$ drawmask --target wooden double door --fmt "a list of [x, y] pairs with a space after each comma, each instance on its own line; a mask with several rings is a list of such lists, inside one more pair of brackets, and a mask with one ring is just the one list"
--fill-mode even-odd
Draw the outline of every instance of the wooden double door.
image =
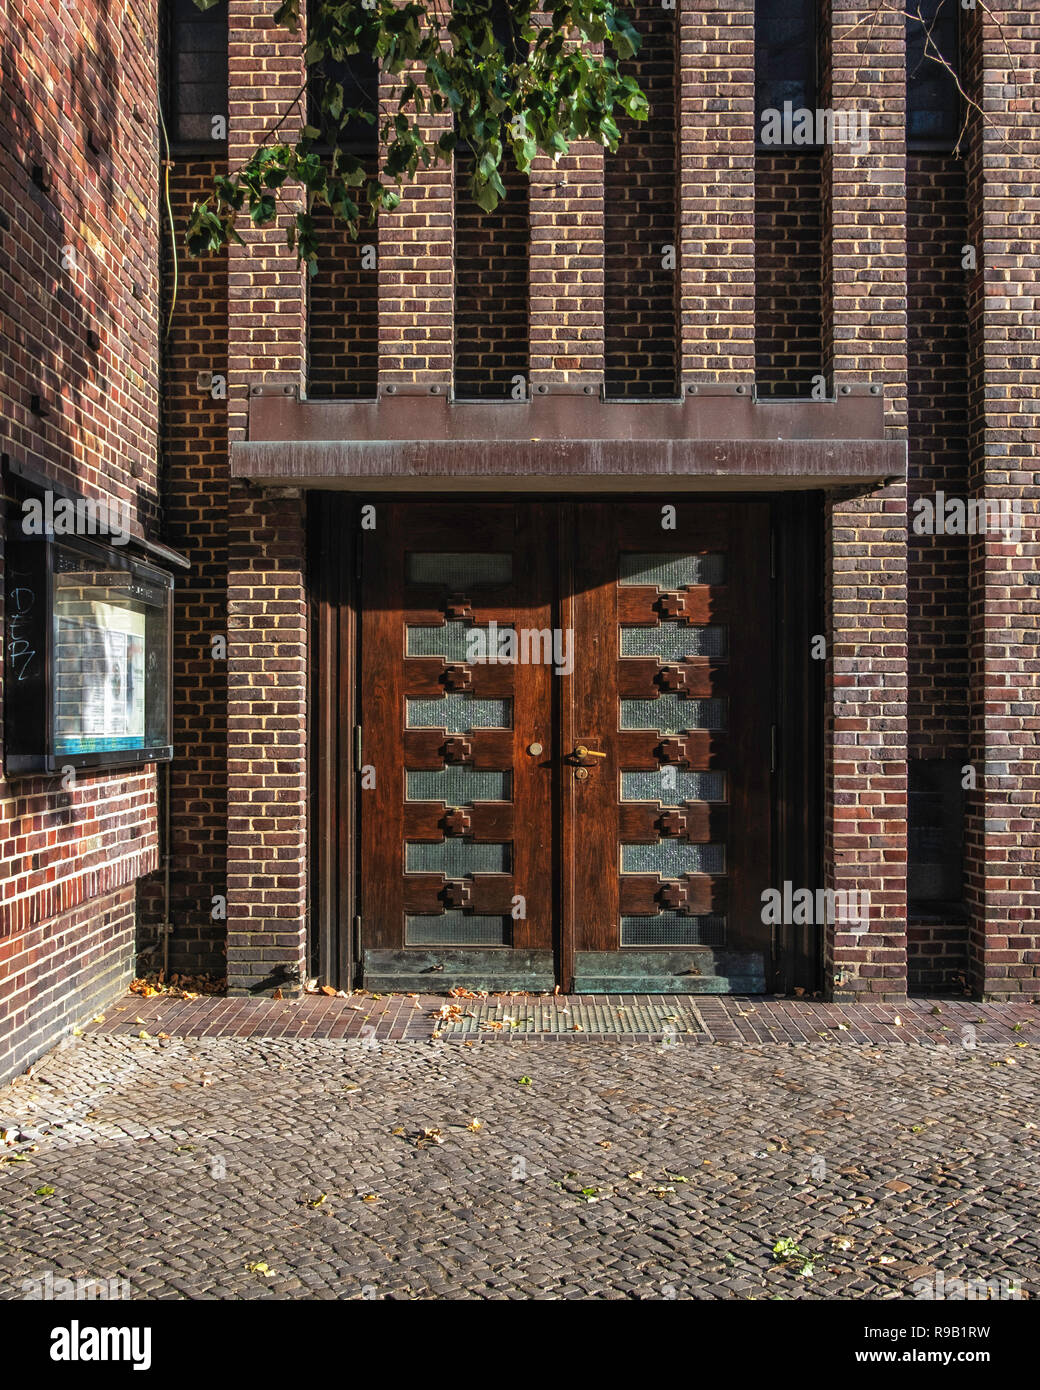
[[762, 923], [762, 891], [772, 885], [772, 785], [775, 756], [773, 618], [769, 503], [704, 501], [472, 502], [379, 502], [360, 531], [357, 692], [360, 728], [355, 766], [358, 936], [355, 982], [373, 990], [509, 989], [583, 991], [761, 991], [770, 976], [770, 928]]

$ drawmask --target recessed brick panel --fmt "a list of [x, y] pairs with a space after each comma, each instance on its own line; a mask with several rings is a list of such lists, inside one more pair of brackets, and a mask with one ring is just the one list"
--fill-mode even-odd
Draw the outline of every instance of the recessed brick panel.
[[509, 398], [518, 375], [526, 382], [529, 372], [529, 265], [530, 219], [528, 178], [509, 164], [501, 171], [508, 195], [493, 212], [482, 211], [469, 192], [468, 179], [473, 163], [472, 155], [463, 150], [455, 157], [455, 393], [462, 398]]
[[813, 389], [813, 378], [823, 372], [822, 267], [823, 203], [821, 158], [817, 151], [758, 152], [756, 159], [755, 205], [755, 378], [758, 397], [808, 397]]
[[377, 229], [364, 222], [357, 238], [352, 239], [346, 227], [325, 208], [315, 209], [314, 216], [320, 243], [318, 269], [308, 286], [308, 396], [317, 399], [352, 399], [376, 396], [378, 380], [378, 306]]
[[674, 396], [677, 392], [678, 372], [677, 302], [678, 298], [677, 236], [678, 144], [675, 97], [676, 57], [676, 23], [674, 10], [664, 10], [656, 0], [642, 0], [630, 10], [642, 43], [636, 58], [625, 66], [649, 98], [649, 119], [641, 123], [622, 115], [617, 122], [623, 138], [616, 152], [604, 155], [604, 243], [605, 377], [608, 397]]

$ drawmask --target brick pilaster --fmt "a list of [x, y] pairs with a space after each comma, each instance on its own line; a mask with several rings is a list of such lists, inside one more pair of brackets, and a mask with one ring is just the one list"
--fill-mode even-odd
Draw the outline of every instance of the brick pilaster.
[[824, 235], [824, 355], [836, 392], [855, 382], [867, 381], [884, 386], [888, 437], [906, 437], [906, 261], [905, 20], [900, 10], [879, 9], [867, 0], [831, 0], [825, 47], [828, 56], [823, 101], [836, 112], [866, 113], [870, 121], [865, 151], [848, 142], [828, 143], [823, 154], [824, 198], [828, 211]]
[[[228, 989], [242, 994], [264, 981], [269, 990], [281, 983], [276, 974], [280, 967], [298, 980], [305, 970], [307, 910], [307, 646], [304, 501], [294, 492], [259, 494], [240, 485], [232, 488], [229, 510], [228, 639], [228, 852], [227, 867]], [[294, 987], [289, 977], [282, 988]]]
[[978, 783], [968, 795], [966, 826], [966, 893], [971, 916], [969, 954], [974, 987], [991, 999], [1040, 992], [1040, 900], [1036, 806], [1040, 785], [1037, 732], [1040, 726], [1037, 569], [1040, 552], [1040, 490], [1036, 461], [1035, 371], [1037, 226], [1040, 221], [1040, 143], [1029, 82], [1040, 58], [1038, 29], [1024, 27], [1022, 8], [1004, 4], [967, 12], [962, 16], [968, 88], [984, 109], [985, 119], [972, 112], [968, 154], [969, 242], [979, 264], [969, 283], [969, 493], [974, 499], [1016, 499], [1021, 507], [1021, 541], [990, 533], [969, 538], [970, 707], [970, 761]]
[[574, 142], [568, 154], [555, 163], [543, 155], [533, 160], [530, 177], [530, 356], [532, 388], [554, 384], [600, 387], [604, 370], [604, 326], [603, 211], [604, 169], [602, 148], [590, 142]]
[[[906, 992], [907, 720], [906, 483], [900, 482], [863, 497], [833, 499], [828, 520], [829, 695], [827, 700], [825, 870], [829, 887], [870, 893], [870, 930], [859, 935], [838, 924], [824, 945], [828, 987], [835, 997], [899, 997]], [[838, 394], [864, 382], [884, 389], [887, 436], [906, 438], [906, 333], [905, 56], [903, 15], [856, 0], [832, 0], [826, 26], [824, 104], [836, 112], [869, 112], [867, 147], [858, 151], [851, 142], [829, 144], [824, 151], [826, 226], [824, 244], [824, 352]]]
[[[454, 294], [454, 172], [451, 164], [438, 164], [405, 177], [398, 209], [380, 214], [378, 225], [378, 342], [380, 387], [427, 384], [449, 392], [453, 370]], [[429, 142], [434, 143], [452, 124], [450, 115], [436, 115], [428, 111], [417, 118]], [[396, 78], [380, 73], [380, 121], [396, 109]]]
[[555, 384], [600, 389], [604, 378], [604, 153], [602, 147], [590, 141], [573, 141], [567, 155], [554, 162], [543, 154], [536, 157], [530, 169], [529, 218], [530, 222], [529, 317], [530, 372], [532, 389]]
[[[288, 187], [283, 192], [285, 209], [274, 224], [255, 230], [244, 215], [237, 228], [246, 245], [229, 247], [229, 436], [232, 441], [246, 437], [249, 385], [267, 382], [305, 387], [306, 351], [306, 273], [286, 243], [286, 231], [297, 208], [302, 206], [300, 191]], [[266, 134], [284, 115], [278, 138], [294, 140], [304, 123], [305, 100], [296, 101], [305, 81], [304, 38], [274, 24], [272, 7], [264, 0], [229, 0], [229, 100], [228, 153], [231, 170], [244, 163]]]
[[739, 0], [722, 8], [713, 0], [679, 0], [680, 245], [679, 256], [680, 377], [683, 387], [698, 381], [752, 385], [754, 378], [754, 255], [755, 145], [754, 106], [754, 8], [752, 0]]

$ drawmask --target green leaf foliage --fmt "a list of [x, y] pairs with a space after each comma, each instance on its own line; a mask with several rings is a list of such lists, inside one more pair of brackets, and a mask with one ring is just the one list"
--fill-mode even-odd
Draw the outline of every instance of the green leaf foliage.
[[[304, 57], [311, 77], [311, 104], [304, 87], [290, 110], [240, 168], [216, 179], [210, 196], [192, 207], [187, 230], [188, 249], [195, 255], [213, 254], [232, 241], [243, 242], [235, 226], [241, 213], [258, 229], [276, 221], [287, 186], [293, 203], [286, 221], [288, 242], [313, 275], [320, 249], [313, 211], [324, 206], [356, 237], [363, 223], [399, 205], [401, 186], [420, 169], [451, 161], [458, 148], [472, 151], [469, 189], [478, 206], [491, 212], [506, 194], [502, 174], [507, 158], [523, 173], [539, 153], [558, 161], [575, 139], [591, 140], [613, 151], [621, 138], [616, 115], [644, 121], [649, 106], [635, 79], [619, 68], [639, 50], [639, 34], [613, 0], [541, 0], [546, 22], [535, 22], [533, 0], [454, 0], [453, 5], [386, 0], [310, 0]], [[350, 104], [341, 74], [351, 60], [371, 63], [392, 82], [393, 96], [381, 103], [379, 161], [362, 159], [350, 146], [358, 130], [376, 119], [371, 111]], [[295, 34], [301, 31], [301, 0], [282, 0], [273, 22]], [[306, 210], [297, 211], [301, 186]], [[200, 10], [215, 0], [194, 0]], [[431, 130], [428, 113], [441, 117]]]

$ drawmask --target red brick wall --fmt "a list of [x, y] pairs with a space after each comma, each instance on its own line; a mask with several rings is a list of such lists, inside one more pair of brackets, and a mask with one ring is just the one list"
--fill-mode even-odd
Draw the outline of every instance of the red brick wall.
[[822, 372], [822, 241], [823, 219], [821, 158], [818, 152], [757, 152], [755, 174], [755, 378], [758, 397], [806, 397], [811, 392], [813, 376]]
[[755, 138], [754, 101], [754, 0], [737, 0], [721, 8], [714, 0], [678, 0], [679, 47], [680, 229], [680, 377], [683, 390], [697, 382], [750, 387], [754, 377], [754, 198]]
[[[521, 298], [530, 326], [531, 383], [578, 389], [636, 374], [635, 392], [666, 390], [666, 280], [637, 285], [630, 238], [658, 240], [678, 216], [680, 380], [746, 387], [756, 367], [762, 393], [803, 390], [822, 357], [836, 389], [876, 386], [884, 393], [888, 436], [909, 441], [911, 483], [829, 501], [826, 873], [832, 887], [868, 888], [878, 915], [866, 940], [838, 932], [826, 945], [828, 988], [842, 996], [899, 997], [906, 978], [931, 986], [955, 982], [964, 960], [964, 927], [906, 920], [906, 758], [969, 754], [981, 777], [967, 817], [971, 979], [992, 994], [1037, 989], [1036, 769], [1036, 482], [1031, 400], [1035, 370], [1030, 264], [1038, 156], [1028, 96], [1014, 94], [998, 27], [979, 10], [966, 15], [971, 70], [996, 127], [974, 130], [965, 192], [951, 160], [904, 156], [901, 16], [863, 22], [868, 0], [834, 0], [824, 19], [835, 66], [824, 100], [873, 110], [869, 159], [841, 151], [754, 157], [752, 5], [680, 0], [675, 15], [639, 6], [659, 38], [679, 26], [679, 186], [667, 203], [663, 117], [615, 159], [584, 145], [558, 164], [538, 160], [529, 185], [530, 257], [520, 266], [519, 202], [481, 220], [458, 198], [453, 170], [427, 170], [378, 230], [378, 271], [366, 281], [353, 248], [324, 247], [322, 274], [308, 292], [280, 228], [246, 233], [250, 251], [182, 267], [166, 385], [167, 538], [192, 558], [192, 574], [178, 579], [172, 882], [175, 968], [219, 965], [222, 928], [210, 917], [213, 895], [227, 892], [231, 989], [253, 989], [302, 964], [306, 909], [306, 589], [302, 497], [229, 483], [227, 443], [245, 436], [249, 391], [300, 387], [308, 367], [313, 394], [369, 394], [376, 384], [448, 386], [453, 370], [475, 390], [482, 371], [512, 375], [503, 348], [520, 351]], [[0, 304], [14, 328], [0, 349], [6, 452], [136, 504], [145, 525], [157, 520], [156, 444], [158, 265], [152, 10], [125, 5], [102, 15], [54, 4], [3, 57], [5, 141], [0, 142]], [[41, 1049], [128, 972], [134, 881], [156, 868], [155, 776], [145, 773], [85, 775], [70, 794], [39, 778], [0, 787], [0, 987], [15, 1044], [0, 1072]], [[243, 159], [302, 82], [299, 40], [272, 29], [265, 0], [230, 0], [231, 160]], [[1024, 544], [907, 539], [907, 500], [953, 484], [1027, 499]], [[1001, 12], [1019, 66], [1037, 66], [1037, 39], [1012, 12]], [[176, 212], [204, 185], [205, 165], [174, 166]], [[229, 403], [201, 394], [195, 376], [227, 366]], [[961, 238], [979, 247], [980, 271], [963, 281], [953, 255]], [[478, 302], [501, 258], [504, 315]], [[644, 80], [665, 84], [666, 68], [652, 42], [644, 53]], [[147, 927], [156, 921], [156, 877], [140, 891]], [[107, 154], [87, 150], [85, 126], [111, 135]], [[43, 425], [27, 411], [34, 391], [54, 406]], [[227, 630], [228, 662], [213, 660], [211, 640]], [[74, 276], [59, 265], [63, 246], [81, 251]], [[47, 194], [30, 181], [32, 164], [44, 166]], [[88, 327], [103, 339], [96, 358], [84, 346]]]
[[486, 397], [509, 398], [514, 375], [528, 377], [529, 368], [528, 337], [529, 296], [528, 255], [530, 233], [528, 179], [511, 166], [502, 170], [507, 196], [491, 214], [480, 209], [468, 191], [468, 175], [472, 167], [472, 155], [462, 151], [455, 159], [455, 393], [461, 398]]
[[321, 246], [317, 274], [310, 280], [308, 310], [308, 362], [307, 389], [309, 397], [328, 399], [375, 397], [378, 377], [378, 265], [365, 266], [365, 249], [370, 256], [377, 248], [377, 228], [364, 224], [357, 240], [352, 240], [343, 223], [334, 219], [328, 209], [316, 209], [314, 215]]
[[[196, 258], [186, 254], [182, 231], [192, 202], [205, 196], [222, 165], [212, 160], [175, 158], [170, 173], [170, 195], [177, 235], [177, 294], [173, 296], [174, 258], [168, 234], [163, 240], [164, 340], [162, 436], [166, 540], [191, 561], [191, 570], [177, 576], [174, 611], [174, 761], [170, 767], [170, 933], [168, 951], [170, 971], [223, 974], [225, 925], [217, 898], [226, 895], [227, 659], [214, 649], [215, 639], [226, 639], [228, 467], [228, 409], [219, 378], [227, 376], [228, 340], [227, 256]], [[139, 901], [142, 968], [153, 968], [162, 961], [162, 942], [156, 930], [163, 920], [162, 872], [142, 883]], [[216, 377], [216, 390], [199, 382], [200, 373]]]
[[[963, 496], [967, 480], [967, 272], [961, 266], [961, 250], [968, 236], [963, 162], [950, 156], [912, 155], [907, 162], [909, 388], [908, 392], [910, 503], [941, 490], [949, 496]], [[917, 536], [911, 529], [908, 545], [910, 673], [909, 740], [911, 757], [945, 756], [967, 748], [967, 543], [962, 536]]]
[[588, 393], [598, 392], [604, 380], [604, 155], [602, 147], [589, 141], [573, 141], [568, 154], [555, 161], [542, 154], [533, 159], [530, 174], [530, 361], [533, 391], [565, 388]]
[[[130, 506], [141, 527], [153, 529], [157, 513], [158, 176], [155, 78], [156, 18], [154, 4], [125, 0], [105, 8], [38, 0], [15, 5], [0, 42], [0, 218], [0, 394], [3, 398], [2, 452], [92, 496], [111, 496]], [[73, 789], [65, 790], [56, 776], [0, 781], [0, 1059], [0, 1079], [36, 1056], [128, 976], [132, 955], [131, 909], [134, 879], [156, 864], [155, 769], [80, 774]], [[44, 421], [29, 411], [31, 395], [42, 395], [50, 412]], [[98, 924], [117, 899], [121, 912], [108, 920], [107, 939]], [[97, 351], [87, 345], [88, 330], [101, 339]], [[38, 167], [43, 189], [31, 177]]]
[[[967, 485], [967, 272], [961, 265], [962, 248], [968, 238], [964, 162], [952, 156], [913, 154], [907, 160], [909, 500], [912, 520], [914, 501], [942, 492], [963, 498]], [[917, 535], [911, 526], [908, 536], [909, 753], [913, 759], [954, 758], [959, 766], [968, 758], [968, 547], [965, 537]], [[911, 987], [920, 990], [962, 990], [967, 978], [967, 917], [938, 907], [911, 904], [908, 970]]]
[[[240, 218], [238, 230], [245, 244], [229, 246], [229, 432], [231, 440], [245, 438], [248, 416], [248, 393], [252, 384], [284, 383], [297, 390], [304, 389], [306, 366], [306, 274], [285, 242], [295, 211], [303, 206], [301, 189], [288, 185], [283, 191], [283, 209], [275, 223], [256, 230], [245, 216]], [[282, 138], [294, 139], [303, 125], [303, 109], [295, 100], [305, 82], [302, 41], [305, 33], [292, 34], [273, 23], [273, 12], [266, 0], [229, 0], [229, 109], [227, 158], [232, 169], [244, 163], [280, 119]]]
[[623, 138], [617, 151], [604, 157], [605, 386], [609, 396], [671, 396], [677, 393], [677, 285], [676, 250], [677, 144], [675, 81], [677, 60], [675, 11], [663, 10], [657, 0], [641, 0], [629, 9], [642, 41], [638, 56], [625, 68], [636, 78], [650, 103], [649, 120], [640, 123], [623, 116], [617, 121]]
[[[825, 759], [825, 870], [829, 887], [870, 893], [871, 931], [861, 935], [839, 929], [829, 934], [824, 955], [829, 986], [836, 998], [898, 997], [906, 991], [907, 656], [906, 485], [898, 482], [862, 496], [834, 497], [828, 511], [826, 602], [830, 621]], [[883, 392], [887, 436], [906, 438], [906, 352], [905, 56], [902, 12], [878, 11], [865, 0], [832, 0], [826, 16], [830, 60], [823, 103], [838, 109], [865, 108], [871, 112], [869, 158], [858, 156], [848, 144], [826, 146], [823, 161], [826, 217], [824, 239], [825, 367], [837, 393], [871, 385]]]
[[268, 982], [268, 988], [283, 982], [278, 972], [290, 971], [285, 984], [298, 984], [304, 963], [307, 904], [307, 601], [303, 561], [306, 545], [303, 501], [297, 494], [272, 492], [259, 498], [239, 483], [232, 488], [229, 516], [228, 624], [229, 628], [228, 721], [228, 987], [237, 994]]
[[[227, 878], [228, 986], [235, 993], [255, 986], [277, 966], [302, 971], [306, 917], [306, 594], [304, 564], [303, 502], [234, 484], [229, 499], [227, 600], [228, 648]], [[290, 189], [288, 205], [277, 224], [259, 232], [241, 227], [248, 246], [229, 249], [229, 421], [231, 442], [246, 435], [249, 393], [264, 388], [300, 390], [305, 382], [306, 354], [306, 275], [285, 243], [285, 229], [301, 194]], [[263, 140], [272, 123], [284, 118], [283, 131], [292, 137], [303, 119], [294, 101], [306, 78], [301, 37], [274, 25], [266, 0], [229, 0], [229, 158], [233, 167]]]
[[[398, 209], [379, 217], [379, 387], [422, 384], [446, 393], [450, 386], [454, 362], [453, 339], [454, 316], [453, 295], [454, 196], [452, 167], [439, 164], [420, 172], [404, 186]], [[380, 120], [396, 107], [396, 79], [380, 74]], [[426, 113], [422, 125], [431, 143], [451, 127], [451, 116]]]
[[1031, 78], [1040, 63], [1040, 37], [1034, 17], [1019, 6], [1001, 4], [966, 12], [963, 27], [967, 81], [987, 117], [972, 113], [967, 162], [969, 225], [967, 241], [975, 247], [979, 266], [968, 282], [969, 360], [969, 488], [974, 495], [1019, 500], [1023, 510], [1021, 542], [1007, 542], [998, 536], [973, 537], [969, 540], [971, 701], [969, 754], [978, 782], [968, 798], [966, 875], [971, 921], [970, 950], [973, 986], [990, 998], [1040, 993], [1040, 880], [1037, 875], [1040, 846], [1035, 810], [1040, 786], [1037, 626], [1040, 604], [1036, 583], [1040, 545], [1040, 487], [1036, 467], [1036, 228], [1040, 219], [1040, 148]]
[[132, 885], [109, 892], [101, 892], [76, 909], [0, 939], [0, 981], [3, 1003], [3, 1025], [0, 1029], [0, 1082], [6, 1081], [78, 1025], [92, 1017], [125, 989], [131, 977], [135, 930], [134, 891]]

